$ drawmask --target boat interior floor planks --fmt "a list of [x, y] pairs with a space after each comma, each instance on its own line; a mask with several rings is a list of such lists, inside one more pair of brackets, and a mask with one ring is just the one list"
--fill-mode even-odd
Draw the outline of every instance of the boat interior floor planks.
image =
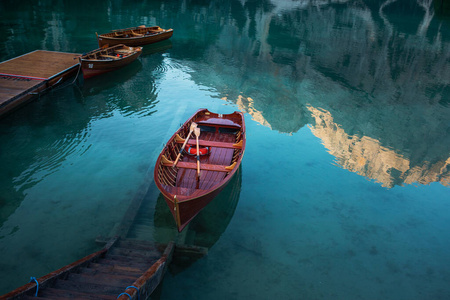
[[[221, 181], [227, 174], [223, 172], [206, 170], [202, 169], [203, 164], [213, 165], [230, 166], [234, 150], [232, 149], [211, 147], [211, 152], [207, 155], [200, 157], [200, 170], [199, 188], [206, 190], [212, 187], [216, 183]], [[177, 182], [180, 187], [184, 187], [192, 189], [196, 188], [197, 183], [196, 174], [195, 176], [196, 170], [188, 169], [181, 169], [178, 173], [177, 178]], [[220, 135], [213, 132], [200, 132], [199, 141], [208, 141], [232, 143], [235, 139], [233, 134]], [[187, 162], [196, 163], [196, 155], [184, 155], [182, 162]]]
[[[163, 195], [180, 231], [227, 185], [239, 167], [245, 150], [245, 121], [242, 113], [237, 111], [230, 114], [222, 114], [212, 113], [205, 109], [200, 109], [177, 130], [164, 147], [157, 160], [154, 172], [155, 183]], [[200, 157], [196, 156], [199, 151]]]

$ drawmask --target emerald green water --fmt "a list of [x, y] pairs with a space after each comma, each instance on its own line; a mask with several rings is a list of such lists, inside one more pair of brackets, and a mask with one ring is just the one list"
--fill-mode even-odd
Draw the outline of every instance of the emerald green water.
[[194, 261], [174, 262], [153, 299], [450, 299], [450, 230], [450, 4], [437, 1], [270, 1], [77, 1], [0, 2], [0, 62], [38, 49], [82, 53], [97, 48], [95, 33], [144, 24], [175, 29], [171, 40], [146, 47], [139, 60], [119, 71], [56, 89], [0, 120], [0, 295], [28, 282], [31, 276], [40, 277], [99, 249], [96, 238], [114, 235], [132, 201], [143, 200], [128, 237], [166, 242], [176, 237], [175, 224], [151, 176], [158, 153], [175, 129], [202, 106], [219, 113], [244, 111], [247, 130], [247, 146], [241, 170], [228, 187], [194, 220], [184, 236], [186, 242], [209, 248], [208, 256]]

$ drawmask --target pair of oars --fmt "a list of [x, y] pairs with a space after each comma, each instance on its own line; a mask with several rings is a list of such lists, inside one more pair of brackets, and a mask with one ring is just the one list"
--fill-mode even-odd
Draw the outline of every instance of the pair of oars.
[[200, 133], [200, 128], [198, 128], [196, 123], [192, 122], [191, 124], [189, 133], [183, 144], [175, 161], [172, 166], [172, 168], [176, 166], [187, 143], [193, 131], [197, 139], [196, 140], [197, 160], [197, 180], [199, 180], [200, 176], [200, 159], [199, 144], [199, 140], [198, 140]]

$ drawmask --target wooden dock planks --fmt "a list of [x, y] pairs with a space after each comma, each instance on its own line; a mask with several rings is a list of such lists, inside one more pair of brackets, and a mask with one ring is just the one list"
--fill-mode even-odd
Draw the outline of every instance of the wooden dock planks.
[[34, 77], [44, 79], [48, 79], [78, 64], [78, 56], [81, 54], [58, 52], [41, 50], [37, 50], [4, 62], [0, 64], [0, 74], [6, 74], [23, 76], [28, 77]]
[[78, 72], [78, 59], [79, 54], [58, 52], [52, 51], [37, 50], [1, 63], [0, 64], [0, 116], [24, 104], [52, 86], [63, 82]]
[[8, 76], [0, 75], [0, 107], [3, 103], [7, 103], [10, 100], [19, 95], [28, 91], [31, 91], [33, 88], [36, 89], [46, 81], [44, 80], [35, 80], [23, 78]]

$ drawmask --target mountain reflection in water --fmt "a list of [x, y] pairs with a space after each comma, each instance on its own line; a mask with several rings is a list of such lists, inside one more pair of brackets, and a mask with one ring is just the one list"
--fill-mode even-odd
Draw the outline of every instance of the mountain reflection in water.
[[[449, 62], [450, 58], [450, 34], [442, 29], [450, 24], [448, 20], [435, 17], [433, 3], [422, 1], [403, 3], [388, 1], [376, 8], [369, 2], [346, 2], [345, 6], [325, 2], [301, 1], [286, 7], [278, 2], [273, 2], [273, 9], [251, 15], [252, 22], [235, 30], [224, 29], [219, 40], [229, 40], [229, 44], [223, 43], [212, 44], [205, 59], [226, 62], [217, 67], [217, 72], [243, 78], [233, 86], [228, 85], [218, 89], [226, 92], [221, 95], [222, 99], [236, 103], [240, 109], [250, 114], [255, 121], [274, 130], [291, 134], [308, 124], [341, 166], [351, 171], [381, 183], [385, 187], [406, 184], [439, 182], [445, 186], [449, 185], [449, 165], [450, 126], [448, 121], [450, 96]], [[397, 15], [405, 11], [410, 11], [414, 14], [424, 14], [422, 19], [416, 17], [409, 20], [416, 23], [417, 31], [411, 32], [403, 28]], [[226, 46], [237, 41], [248, 44], [249, 51], [239, 53], [227, 50]], [[203, 82], [201, 71], [192, 75]], [[242, 66], [235, 65], [235, 61], [246, 62]]]
[[450, 156], [445, 160], [439, 160], [434, 163], [424, 160], [415, 164], [407, 157], [400, 154], [396, 153], [395, 149], [390, 149], [381, 145], [379, 141], [367, 136], [350, 135], [345, 132], [339, 124], [334, 123], [332, 115], [327, 111], [310, 107], [310, 111], [315, 119], [315, 125], [311, 127], [313, 134], [322, 140], [323, 144], [329, 151], [329, 153], [336, 157], [336, 162], [344, 168], [381, 183], [386, 187], [393, 187], [394, 185], [403, 183], [410, 184], [414, 183], [427, 184], [434, 182], [439, 182], [446, 186], [450, 186], [450, 178], [449, 174]]

